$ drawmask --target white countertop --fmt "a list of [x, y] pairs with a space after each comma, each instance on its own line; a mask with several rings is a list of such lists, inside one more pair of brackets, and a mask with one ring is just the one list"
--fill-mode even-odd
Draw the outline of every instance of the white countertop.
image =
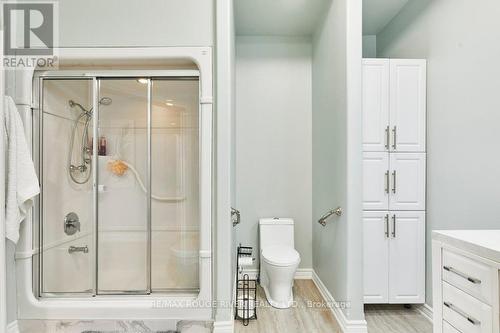
[[432, 232], [432, 239], [440, 241], [449, 244], [453, 246], [473, 253], [480, 256], [500, 263], [500, 230], [437, 230]]

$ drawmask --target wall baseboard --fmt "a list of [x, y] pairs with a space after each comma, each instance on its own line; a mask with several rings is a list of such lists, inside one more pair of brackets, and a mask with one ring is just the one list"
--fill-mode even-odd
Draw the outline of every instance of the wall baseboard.
[[318, 289], [326, 302], [331, 305], [329, 307], [334, 316], [338, 323], [343, 333], [368, 333], [367, 322], [364, 320], [348, 320], [344, 313], [340, 308], [336, 306], [336, 301], [318, 276], [315, 271], [312, 271], [312, 279]]
[[432, 323], [433, 321], [433, 308], [427, 304], [424, 304], [417, 307], [416, 306], [417, 311], [418, 311]]
[[[313, 279], [313, 269], [309, 268], [302, 268], [297, 270], [294, 278], [297, 279]], [[242, 273], [244, 274], [248, 274], [250, 279], [256, 279], [256, 278], [258, 274], [258, 269], [244, 269]]]
[[6, 326], [6, 333], [19, 333], [18, 321], [16, 320], [10, 323]]
[[234, 321], [232, 320], [230, 321], [215, 321], [213, 327], [213, 333], [233, 333], [234, 331]]

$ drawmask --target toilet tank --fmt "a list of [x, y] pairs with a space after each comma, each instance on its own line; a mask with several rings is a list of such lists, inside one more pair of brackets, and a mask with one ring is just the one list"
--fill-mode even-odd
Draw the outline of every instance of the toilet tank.
[[289, 246], [294, 248], [294, 220], [290, 218], [260, 218], [259, 221], [259, 239], [260, 251], [267, 246], [274, 245], [278, 245]]

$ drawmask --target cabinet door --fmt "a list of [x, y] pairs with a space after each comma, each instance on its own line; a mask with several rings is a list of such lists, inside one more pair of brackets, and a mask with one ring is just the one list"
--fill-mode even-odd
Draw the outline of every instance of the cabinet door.
[[426, 124], [426, 61], [422, 60], [390, 59], [390, 110], [391, 142], [391, 151], [406, 152], [425, 152]]
[[390, 189], [389, 210], [425, 210], [426, 169], [426, 157], [425, 153], [395, 153], [390, 155]]
[[388, 151], [389, 147], [389, 59], [363, 59], [363, 91], [362, 95], [363, 119], [363, 151]]
[[388, 210], [389, 196], [389, 154], [382, 152], [367, 152], [363, 154], [363, 210]]
[[396, 212], [390, 211], [390, 229], [389, 256], [389, 303], [407, 304], [424, 303], [425, 299], [425, 212]]
[[365, 211], [363, 214], [363, 235], [364, 239], [363, 248], [363, 254], [364, 268], [363, 272], [364, 284], [364, 303], [388, 303], [388, 288], [389, 266], [389, 214], [387, 211], [369, 212]]

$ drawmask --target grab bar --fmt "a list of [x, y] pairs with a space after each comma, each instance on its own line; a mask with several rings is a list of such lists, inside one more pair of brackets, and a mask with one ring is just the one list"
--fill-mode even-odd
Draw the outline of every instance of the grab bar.
[[337, 207], [337, 208], [331, 210], [324, 214], [318, 221], [322, 226], [326, 226], [326, 221], [330, 216], [334, 215], [341, 216], [343, 211], [341, 207]]

